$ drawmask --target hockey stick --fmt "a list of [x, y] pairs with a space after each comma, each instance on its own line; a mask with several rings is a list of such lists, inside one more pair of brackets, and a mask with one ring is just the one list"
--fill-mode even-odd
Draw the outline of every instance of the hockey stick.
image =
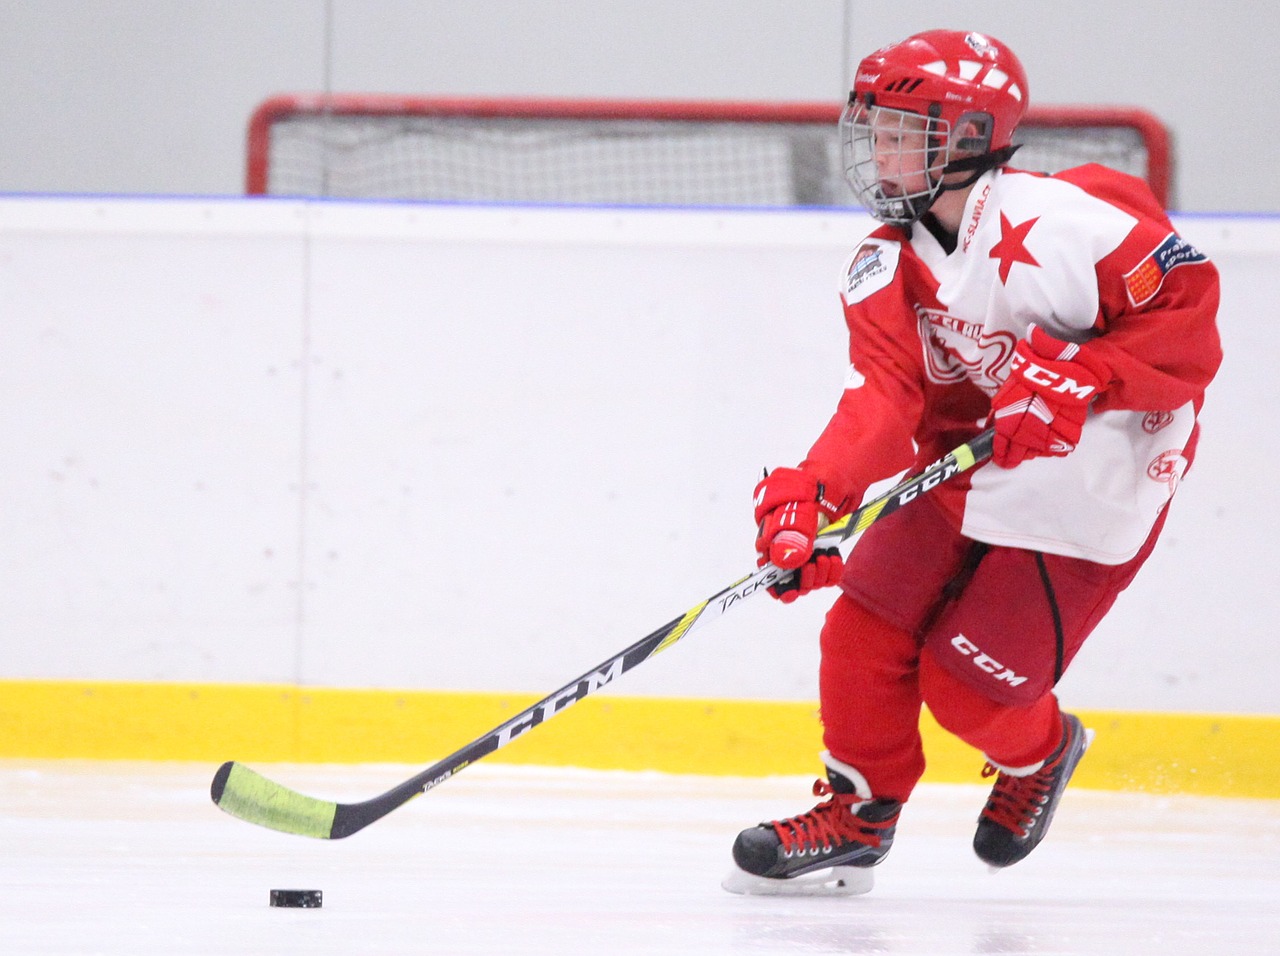
[[[701, 625], [716, 619], [755, 593], [785, 581], [791, 573], [768, 564], [724, 589], [586, 673], [425, 770], [380, 795], [361, 802], [339, 803], [303, 795], [270, 780], [234, 760], [221, 765], [210, 786], [213, 802], [224, 811], [243, 820], [286, 833], [334, 840], [353, 834], [493, 752], [667, 648]], [[838, 544], [940, 484], [986, 460], [991, 454], [993, 432], [988, 429], [915, 475], [867, 503], [820, 533], [819, 542], [828, 546]]]

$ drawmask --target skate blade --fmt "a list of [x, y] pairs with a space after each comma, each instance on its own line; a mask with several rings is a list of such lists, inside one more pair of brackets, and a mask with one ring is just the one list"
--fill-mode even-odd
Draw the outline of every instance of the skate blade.
[[773, 896], [843, 896], [864, 895], [874, 888], [874, 872], [868, 868], [838, 866], [790, 878], [767, 878], [747, 873], [736, 866], [722, 881], [722, 888], [731, 893], [742, 895]]

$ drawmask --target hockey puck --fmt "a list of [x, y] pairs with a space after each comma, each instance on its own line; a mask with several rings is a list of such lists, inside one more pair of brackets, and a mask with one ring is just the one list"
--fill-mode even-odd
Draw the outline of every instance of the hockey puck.
[[304, 908], [320, 908], [322, 904], [322, 890], [272, 889], [270, 893], [270, 906], [275, 907]]

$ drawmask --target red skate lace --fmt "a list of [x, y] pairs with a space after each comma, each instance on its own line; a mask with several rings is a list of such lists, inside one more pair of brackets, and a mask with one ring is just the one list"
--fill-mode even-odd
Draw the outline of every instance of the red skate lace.
[[1009, 830], [1021, 838], [1025, 838], [1048, 802], [1053, 783], [1053, 770], [1059, 762], [1055, 760], [1028, 776], [1018, 777], [1002, 772], [990, 763], [985, 765], [981, 774], [984, 778], [999, 774], [982, 816]]
[[827, 781], [819, 779], [813, 784], [813, 796], [830, 796], [829, 800], [810, 811], [772, 824], [788, 857], [797, 852], [817, 852], [820, 844], [824, 850], [842, 842], [855, 842], [876, 848], [881, 845], [880, 831], [892, 826], [897, 815], [881, 823], [870, 822], [857, 817], [853, 805], [863, 801], [855, 794], [836, 793]]

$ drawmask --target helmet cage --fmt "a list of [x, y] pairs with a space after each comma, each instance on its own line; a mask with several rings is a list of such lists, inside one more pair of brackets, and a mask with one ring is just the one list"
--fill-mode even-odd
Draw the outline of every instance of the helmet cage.
[[[951, 126], [949, 121], [907, 110], [874, 105], [874, 96], [861, 99], [851, 97], [840, 118], [842, 152], [845, 175], [857, 198], [873, 217], [888, 224], [905, 225], [915, 222], [929, 209], [943, 188], [943, 175], [951, 158]], [[989, 145], [991, 125], [989, 118], [973, 136], [964, 136], [965, 151], [985, 140]]]

